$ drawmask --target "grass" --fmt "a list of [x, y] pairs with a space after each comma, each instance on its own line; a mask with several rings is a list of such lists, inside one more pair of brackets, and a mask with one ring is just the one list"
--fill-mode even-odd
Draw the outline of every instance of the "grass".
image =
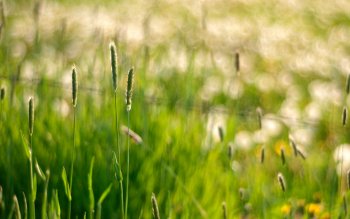
[[[56, 3], [45, 1], [40, 6], [20, 1], [4, 1], [5, 16], [0, 21], [6, 24], [1, 30], [0, 47], [0, 87], [6, 90], [0, 101], [0, 217], [57, 218], [147, 218], [286, 218], [290, 217], [345, 218], [349, 202], [346, 187], [349, 181], [345, 173], [350, 169], [348, 148], [337, 147], [349, 142], [347, 115], [349, 86], [348, 68], [349, 44], [346, 38], [349, 20], [345, 15], [349, 3], [312, 1], [290, 3], [281, 1], [229, 1], [183, 2], [155, 1], [116, 1], [108, 1], [98, 4], [93, 1], [60, 1]], [[74, 104], [74, 94], [70, 94], [73, 62], [79, 67], [79, 105]], [[25, 125], [28, 118], [28, 96], [35, 97], [35, 128], [33, 121], [29, 127], [29, 140]], [[135, 66], [135, 85], [133, 89], [132, 111], [126, 109], [131, 103], [131, 87], [126, 73], [130, 66]], [[333, 159], [337, 151], [340, 159]], [[142, 140], [135, 140], [134, 136], [140, 136]]]

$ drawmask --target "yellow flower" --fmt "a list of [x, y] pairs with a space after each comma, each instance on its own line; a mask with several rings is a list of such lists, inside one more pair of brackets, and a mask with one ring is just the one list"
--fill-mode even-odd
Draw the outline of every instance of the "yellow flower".
[[290, 155], [291, 153], [291, 149], [288, 145], [288, 143], [282, 140], [280, 140], [276, 142], [274, 146], [274, 150], [279, 157], [281, 154], [281, 149], [283, 149], [285, 153], [285, 155]]
[[291, 211], [291, 205], [287, 204], [284, 204], [281, 208], [281, 212], [285, 215], [289, 215]]
[[316, 203], [310, 203], [309, 205], [308, 203], [307, 209], [306, 207], [308, 213], [312, 215], [319, 215], [321, 211], [322, 206], [320, 205], [322, 204]]

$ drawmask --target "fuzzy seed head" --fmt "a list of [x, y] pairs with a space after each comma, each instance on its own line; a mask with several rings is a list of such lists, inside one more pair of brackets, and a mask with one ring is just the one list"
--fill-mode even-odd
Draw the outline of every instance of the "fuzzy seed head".
[[346, 91], [348, 95], [350, 92], [350, 74], [348, 74], [346, 84]]
[[305, 159], [306, 161], [306, 156], [304, 152], [302, 150], [298, 149], [297, 150], [298, 155], [300, 155], [304, 161]]
[[134, 81], [134, 70], [135, 69], [131, 68], [128, 73], [127, 87], [126, 92], [126, 105], [127, 111], [130, 111], [131, 109], [132, 99], [133, 79]]
[[224, 132], [222, 127], [220, 125], [218, 128], [218, 132], [221, 143], [222, 142], [224, 141]]
[[347, 122], [347, 107], [345, 107], [343, 108], [342, 117], [342, 125], [345, 126]]
[[282, 164], [284, 165], [286, 161], [285, 156], [284, 150], [285, 149], [281, 148], [281, 156]]
[[350, 170], [348, 170], [347, 173], [347, 185], [349, 191], [350, 189]]
[[236, 52], [235, 55], [235, 68], [236, 72], [239, 72], [240, 70], [240, 56], [238, 52]]
[[256, 109], [258, 120], [259, 129], [261, 130], [262, 128], [262, 111], [260, 107], [259, 107]]
[[245, 197], [245, 189], [243, 188], [239, 188], [239, 194], [240, 200], [242, 200], [243, 201]]
[[277, 176], [278, 180], [278, 181], [280, 185], [283, 192], [287, 191], [286, 190], [286, 184], [283, 176], [282, 173], [278, 173], [278, 178]]
[[32, 137], [34, 126], [34, 99], [31, 97], [29, 100], [29, 133]]
[[232, 159], [233, 155], [233, 147], [234, 146], [230, 145], [228, 147], [228, 156], [230, 160]]
[[1, 101], [4, 100], [5, 96], [5, 88], [2, 87], [0, 91], [0, 99]]
[[260, 161], [262, 165], [264, 163], [265, 155], [265, 149], [263, 146], [261, 150]]
[[223, 219], [227, 219], [227, 209], [226, 202], [223, 202], [222, 205], [223, 215]]
[[109, 46], [110, 50], [111, 69], [112, 73], [112, 79], [114, 92], [118, 91], [117, 90], [118, 74], [118, 63], [115, 43], [113, 42], [111, 42]]
[[160, 219], [160, 217], [157, 201], [154, 193], [152, 193], [151, 202], [152, 200], [152, 202], [153, 218], [156, 219]]
[[298, 155], [298, 149], [296, 144], [292, 138], [288, 139], [290, 140], [290, 145], [292, 146], [295, 157], [299, 156]]
[[76, 68], [77, 67], [73, 66], [72, 71], [72, 99], [73, 107], [76, 107], [77, 103], [78, 87], [78, 81]]

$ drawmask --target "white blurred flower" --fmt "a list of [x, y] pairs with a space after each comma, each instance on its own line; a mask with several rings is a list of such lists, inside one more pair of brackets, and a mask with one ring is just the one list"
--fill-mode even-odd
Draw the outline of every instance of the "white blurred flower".
[[237, 145], [235, 146], [242, 149], [249, 150], [253, 145], [253, 137], [251, 133], [247, 131], [241, 131], [237, 133], [234, 141], [234, 145]]
[[213, 143], [218, 143], [220, 140], [219, 131], [219, 127], [221, 127], [225, 134], [226, 120], [226, 115], [220, 112], [221, 111], [219, 110], [223, 108], [216, 108], [218, 110], [213, 110], [213, 111], [209, 113], [208, 117], [207, 126], [207, 130], [206, 128], [207, 133], [205, 141], [203, 147], [205, 149], [209, 149], [215, 144]]
[[70, 105], [66, 102], [68, 101], [62, 100], [56, 100], [54, 103], [54, 108], [57, 113], [63, 117], [67, 117], [70, 111]]
[[343, 145], [339, 145], [334, 151], [333, 155], [334, 159], [337, 164], [337, 172], [340, 176], [342, 171], [343, 175], [350, 169], [350, 144], [341, 144]]
[[269, 137], [274, 137], [279, 135], [282, 131], [283, 126], [282, 126], [281, 122], [277, 120], [275, 116], [271, 114], [267, 114], [263, 117], [262, 122], [262, 127], [263, 133]]

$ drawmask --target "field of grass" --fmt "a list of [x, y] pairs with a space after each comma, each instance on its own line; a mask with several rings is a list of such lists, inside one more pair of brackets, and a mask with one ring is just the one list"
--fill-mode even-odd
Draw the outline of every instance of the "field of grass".
[[[158, 218], [153, 211], [158, 202], [159, 218], [347, 218], [350, 199], [350, 142], [347, 108], [350, 103], [349, 89], [350, 59], [350, 2], [343, 0], [326, 1], [316, 0], [207, 0], [199, 1], [177, 0], [106, 0], [102, 1], [2, 0], [0, 6], [0, 137], [0, 218]], [[115, 43], [117, 57], [115, 83], [113, 80], [110, 43]], [[128, 76], [133, 67], [133, 87], [127, 91]], [[72, 81], [73, 68], [75, 72], [77, 84]], [[131, 100], [131, 111], [126, 109]]]

